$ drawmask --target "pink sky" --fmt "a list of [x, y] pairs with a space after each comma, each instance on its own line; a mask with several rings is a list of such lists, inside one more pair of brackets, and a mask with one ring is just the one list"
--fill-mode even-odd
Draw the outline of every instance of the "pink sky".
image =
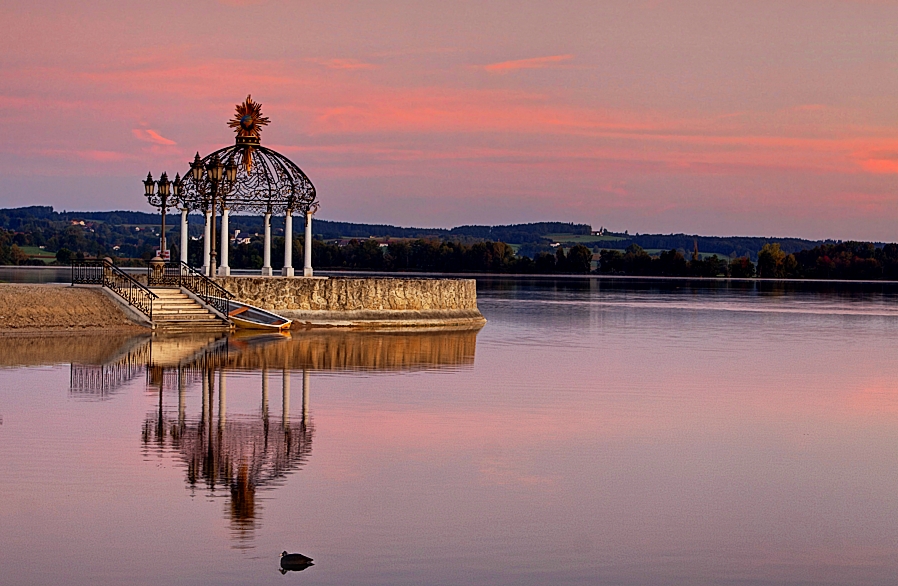
[[319, 189], [322, 219], [427, 226], [556, 220], [579, 222], [633, 232], [681, 232], [896, 240], [898, 151], [898, 1], [789, 1], [379, 2], [245, 1], [73, 3], [13, 0], [4, 5], [5, 33], [0, 40], [0, 114], [5, 131], [0, 146], [0, 207], [41, 204], [72, 210], [147, 209], [140, 182], [147, 172], [184, 172], [195, 151], [205, 154], [234, 140], [226, 124], [234, 105], [250, 92], [273, 122], [262, 133], [262, 143], [292, 157]]

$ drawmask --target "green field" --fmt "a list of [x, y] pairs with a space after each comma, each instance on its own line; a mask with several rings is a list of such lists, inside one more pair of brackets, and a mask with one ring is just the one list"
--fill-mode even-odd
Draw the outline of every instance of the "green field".
[[55, 253], [35, 246], [20, 246], [19, 248], [24, 252], [30, 257], [34, 258], [51, 259], [55, 259]]

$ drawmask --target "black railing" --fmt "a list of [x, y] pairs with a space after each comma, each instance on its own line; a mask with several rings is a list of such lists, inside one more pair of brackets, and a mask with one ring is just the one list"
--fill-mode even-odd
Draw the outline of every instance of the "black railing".
[[108, 261], [102, 260], [98, 261], [77, 261], [72, 264], [72, 284], [94, 284], [101, 285], [113, 291], [134, 307], [152, 319], [153, 300], [157, 298], [155, 294], [132, 277]]
[[148, 285], [153, 286], [164, 286], [183, 287], [194, 294], [206, 303], [227, 317], [230, 310], [230, 301], [234, 296], [212, 280], [181, 261], [171, 261], [160, 266], [155, 267], [151, 265], [148, 270]]

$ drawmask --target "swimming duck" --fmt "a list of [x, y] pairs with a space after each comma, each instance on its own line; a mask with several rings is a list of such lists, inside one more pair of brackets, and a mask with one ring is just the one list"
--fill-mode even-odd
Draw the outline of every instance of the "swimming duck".
[[298, 553], [288, 553], [287, 551], [283, 551], [280, 560], [281, 572], [284, 573], [287, 571], [301, 571], [313, 565], [313, 559]]

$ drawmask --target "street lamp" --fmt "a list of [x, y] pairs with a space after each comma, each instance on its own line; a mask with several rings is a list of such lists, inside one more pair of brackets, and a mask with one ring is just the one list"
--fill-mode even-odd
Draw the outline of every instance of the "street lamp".
[[227, 165], [223, 164], [216, 153], [204, 164], [197, 151], [194, 160], [191, 164], [191, 176], [203, 200], [205, 200], [205, 189], [204, 174], [211, 187], [211, 218], [209, 252], [210, 261], [209, 274], [215, 275], [217, 260], [216, 237], [216, 216], [219, 200], [221, 200], [221, 207], [225, 208], [225, 200], [229, 185], [233, 185], [237, 174], [237, 166], [230, 160]]
[[144, 182], [146, 196], [150, 205], [160, 209], [161, 219], [160, 250], [163, 257], [166, 253], [166, 213], [169, 208], [174, 207], [169, 200], [173, 196], [174, 200], [178, 200], [181, 195], [183, 183], [178, 173], [173, 181], [169, 180], [166, 172], [163, 172], [158, 181], [153, 180], [151, 173], [148, 173], [147, 178]]

